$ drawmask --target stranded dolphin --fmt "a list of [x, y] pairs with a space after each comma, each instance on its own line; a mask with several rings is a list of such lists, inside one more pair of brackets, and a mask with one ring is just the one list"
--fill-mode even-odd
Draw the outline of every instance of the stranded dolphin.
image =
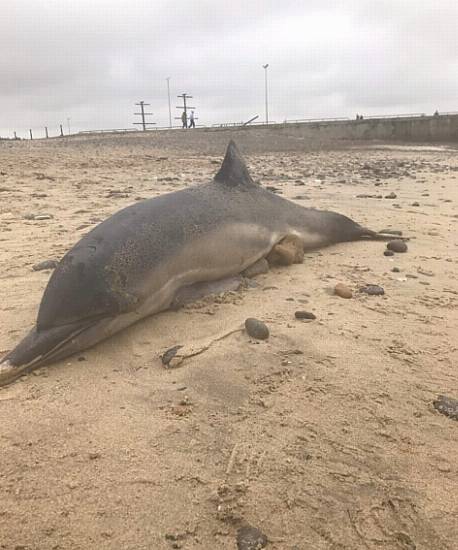
[[218, 280], [236, 275], [268, 254], [274, 246], [287, 236], [299, 237], [305, 250], [340, 242], [380, 238], [384, 236], [361, 226], [345, 216], [332, 212], [305, 208], [265, 190], [253, 181], [235, 143], [231, 141], [220, 169], [213, 181], [140, 202], [121, 210], [97, 226], [79, 241], [61, 260], [51, 277], [42, 298], [35, 327], [0, 363], [0, 385], [10, 382], [25, 372], [65, 357], [94, 345], [142, 318], [169, 308], [178, 292], [187, 286]]

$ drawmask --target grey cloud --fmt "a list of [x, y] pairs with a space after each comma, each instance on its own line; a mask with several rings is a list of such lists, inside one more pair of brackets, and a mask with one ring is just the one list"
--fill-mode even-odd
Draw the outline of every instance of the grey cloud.
[[375, 112], [455, 110], [458, 93], [458, 40], [456, 30], [458, 2], [446, 0], [399, 0], [295, 1], [261, 0], [222, 2], [211, 0], [168, 1], [164, 0], [16, 0], [2, 6], [0, 25], [0, 96], [4, 110], [0, 122], [0, 135], [65, 120], [70, 115], [74, 129], [105, 127], [132, 127], [135, 102], [140, 99], [148, 101], [159, 125], [169, 123], [165, 78], [170, 75], [174, 116], [179, 114], [177, 94], [185, 91], [192, 93], [200, 121], [207, 123], [244, 120], [255, 114], [264, 115], [264, 72], [260, 64], [269, 62], [270, 113], [273, 120], [327, 116], [353, 116], [355, 112]]

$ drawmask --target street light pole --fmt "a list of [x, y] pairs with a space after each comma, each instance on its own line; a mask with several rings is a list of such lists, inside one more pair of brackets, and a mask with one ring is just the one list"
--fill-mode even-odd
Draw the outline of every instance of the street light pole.
[[265, 123], [267, 124], [269, 123], [268, 114], [268, 86], [267, 73], [267, 69], [269, 66], [269, 64], [264, 64], [263, 67], [265, 71]]
[[168, 98], [169, 117], [169, 128], [172, 128], [171, 106], [170, 91], [170, 84], [169, 86], [170, 77], [168, 77], [166, 78], [167, 82]]

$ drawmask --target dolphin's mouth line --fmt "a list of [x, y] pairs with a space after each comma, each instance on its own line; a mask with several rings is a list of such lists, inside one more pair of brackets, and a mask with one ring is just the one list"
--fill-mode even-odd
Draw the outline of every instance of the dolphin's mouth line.
[[0, 362], [0, 387], [9, 384], [21, 376], [28, 373], [37, 368], [39, 368], [41, 363], [58, 359], [59, 352], [72, 340], [97, 324], [102, 319], [96, 319], [86, 324], [75, 330], [44, 354], [39, 354], [30, 361], [26, 363], [17, 366], [12, 363], [9, 359], [10, 354], [7, 354]]

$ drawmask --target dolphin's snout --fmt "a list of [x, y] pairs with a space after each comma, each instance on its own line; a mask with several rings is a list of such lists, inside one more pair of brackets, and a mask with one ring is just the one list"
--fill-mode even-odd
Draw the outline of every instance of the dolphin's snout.
[[0, 387], [8, 384], [12, 382], [18, 378], [22, 373], [22, 369], [14, 365], [8, 360], [4, 360], [4, 361], [0, 363]]

